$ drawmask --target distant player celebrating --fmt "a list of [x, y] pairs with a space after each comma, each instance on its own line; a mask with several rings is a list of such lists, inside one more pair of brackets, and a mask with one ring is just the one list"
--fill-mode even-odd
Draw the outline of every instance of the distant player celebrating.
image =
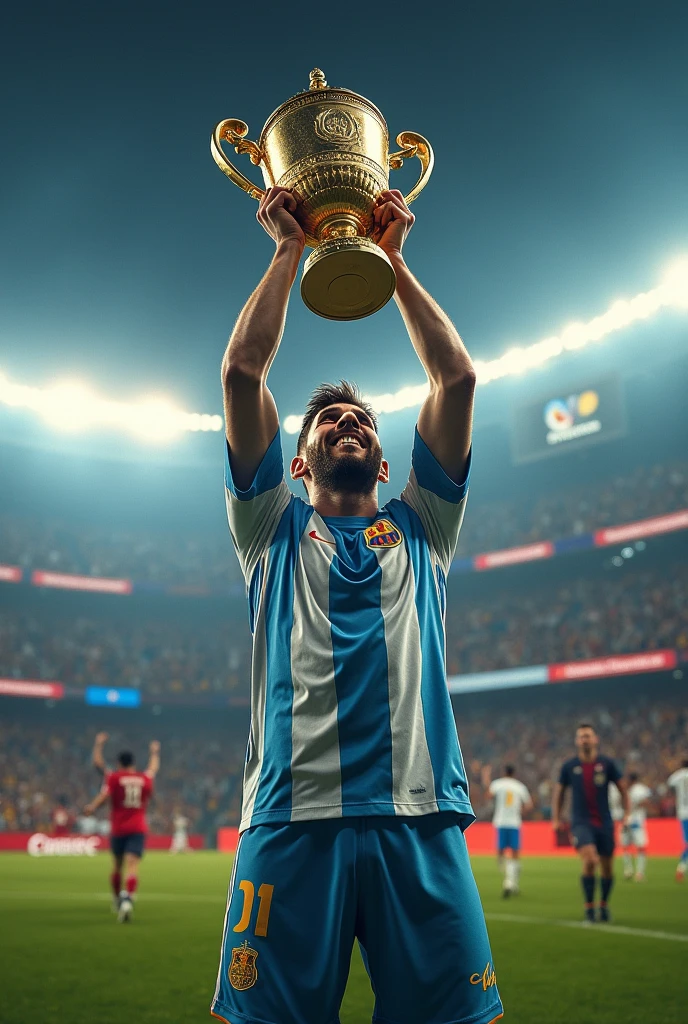
[[523, 811], [532, 810], [533, 803], [528, 790], [524, 784], [515, 778], [515, 767], [507, 764], [504, 769], [504, 776], [492, 781], [489, 787], [489, 794], [495, 798], [493, 825], [496, 831], [498, 857], [504, 873], [502, 892], [504, 897], [519, 893], [521, 829]]
[[[641, 782], [637, 773], [628, 773], [628, 800], [630, 812], [628, 822], [623, 825], [621, 831], [621, 843], [624, 860], [624, 879], [633, 879], [637, 882], [645, 881], [648, 841], [646, 823], [648, 802], [652, 795], [652, 791], [648, 786]], [[633, 867], [633, 847], [635, 851], [635, 871]]]
[[[575, 742], [578, 754], [564, 763], [554, 792], [552, 826], [555, 832], [559, 830], [565, 790], [570, 787], [572, 791], [572, 813], [571, 830], [574, 844], [580, 856], [583, 871], [581, 879], [585, 903], [585, 917], [590, 922], [608, 922], [610, 918], [608, 904], [613, 883], [614, 826], [609, 805], [608, 789], [610, 783], [615, 784], [621, 795], [626, 823], [629, 816], [628, 794], [621, 773], [613, 760], [599, 753], [599, 739], [591, 723], [583, 722], [576, 729]], [[596, 873], [599, 864], [601, 893], [597, 919], [595, 915], [595, 895]]]
[[681, 826], [684, 849], [676, 869], [676, 878], [677, 882], [683, 882], [688, 866], [688, 758], [682, 761], [682, 767], [673, 773], [668, 780], [668, 785], [674, 789], [676, 794], [676, 814]]
[[[447, 579], [462, 521], [468, 486], [475, 370], [454, 325], [408, 270], [401, 249], [414, 220], [399, 191], [383, 191], [374, 210], [375, 240], [394, 265], [397, 283], [395, 298], [429, 383], [414, 437], [411, 475], [402, 496], [379, 507], [377, 485], [388, 480], [374, 411], [352, 384], [320, 385], [307, 404], [290, 476], [305, 485], [309, 502], [293, 495], [285, 482], [277, 406], [265, 380], [282, 338], [288, 302], [306, 239], [293, 214], [298, 203], [288, 188], [272, 187], [261, 201], [257, 218], [277, 245], [270, 267], [238, 317], [222, 365], [227, 446], [226, 497], [230, 529], [247, 586], [253, 635], [251, 722], [244, 777], [240, 838], [233, 869], [212, 1013], [224, 1021], [313, 1024], [337, 1020], [356, 938], [375, 991], [375, 1019], [403, 1024], [488, 1024], [503, 1015], [484, 918], [462, 831], [474, 820], [446, 679], [444, 610]], [[383, 365], [395, 358], [393, 344], [383, 346], [373, 343], [370, 358]], [[313, 349], [321, 345], [314, 322]]]
[[[103, 754], [103, 746], [108, 737], [106, 733], [100, 733], [96, 738], [93, 753], [93, 764], [105, 773], [103, 786], [97, 798], [84, 809], [84, 813], [90, 815], [106, 802], [110, 801], [111, 834], [110, 843], [113, 856], [113, 871], [111, 875], [111, 885], [120, 923], [128, 922], [132, 916], [134, 896], [137, 890], [139, 864], [143, 855], [148, 828], [145, 814], [147, 805], [153, 793], [153, 783], [160, 766], [160, 742], [152, 741], [149, 748], [150, 755], [147, 768], [142, 773], [136, 770], [133, 755], [129, 752], [121, 752], [117, 759], [118, 768], [110, 773], [106, 770]], [[123, 873], [126, 882], [122, 887]]]

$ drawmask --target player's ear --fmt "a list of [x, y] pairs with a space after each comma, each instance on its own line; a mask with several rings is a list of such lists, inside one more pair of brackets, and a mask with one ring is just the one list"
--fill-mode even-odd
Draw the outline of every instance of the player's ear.
[[389, 465], [386, 460], [382, 460], [381, 465], [380, 471], [378, 477], [378, 482], [385, 484], [389, 482]]
[[298, 480], [304, 477], [308, 470], [308, 466], [306, 461], [301, 456], [297, 455], [292, 459], [290, 467], [290, 475], [293, 480]]

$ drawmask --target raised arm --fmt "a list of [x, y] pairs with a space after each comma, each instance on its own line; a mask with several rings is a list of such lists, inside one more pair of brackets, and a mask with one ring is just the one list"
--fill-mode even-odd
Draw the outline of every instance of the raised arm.
[[109, 792], [107, 786], [103, 786], [97, 797], [94, 800], [84, 807], [84, 813], [89, 816], [95, 813], [107, 800], [109, 796]]
[[259, 465], [279, 427], [276, 405], [266, 383], [268, 371], [277, 351], [283, 334], [290, 291], [295, 279], [306, 238], [292, 215], [297, 203], [290, 190], [273, 186], [261, 202], [257, 216], [260, 223], [276, 243], [276, 250], [267, 272], [239, 315], [222, 362], [222, 377], [226, 430], [234, 479], [239, 489], [247, 489], [251, 484]]
[[92, 762], [96, 769], [103, 774], [106, 772], [106, 766], [103, 754], [103, 748], [108, 738], [108, 733], [105, 732], [101, 732], [96, 735], [92, 755]]
[[377, 244], [387, 253], [394, 267], [397, 279], [395, 299], [405, 322], [411, 341], [428, 377], [430, 392], [421, 409], [418, 421], [418, 430], [423, 440], [449, 477], [456, 483], [462, 482], [470, 449], [474, 394], [476, 378], [471, 359], [453, 323], [431, 296], [427, 293], [407, 267], [402, 254], [403, 243], [415, 220], [398, 189], [381, 193], [374, 215]]
[[149, 759], [145, 774], [149, 775], [149, 776], [154, 779], [160, 767], [160, 742], [153, 740], [149, 746]]

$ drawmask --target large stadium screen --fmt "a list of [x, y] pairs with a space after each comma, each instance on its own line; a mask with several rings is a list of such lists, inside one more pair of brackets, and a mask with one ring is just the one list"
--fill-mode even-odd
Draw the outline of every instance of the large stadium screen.
[[512, 415], [511, 444], [514, 462], [520, 464], [618, 438], [626, 434], [626, 417], [623, 386], [619, 375], [614, 374], [583, 379], [578, 386], [554, 394], [550, 393], [515, 409]]

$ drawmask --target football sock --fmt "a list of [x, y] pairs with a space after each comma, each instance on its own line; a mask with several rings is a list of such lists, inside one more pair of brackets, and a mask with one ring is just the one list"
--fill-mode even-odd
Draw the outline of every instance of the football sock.
[[121, 880], [121, 873], [117, 871], [113, 871], [110, 877], [110, 882], [113, 893], [116, 898], [120, 892]]
[[595, 882], [595, 875], [583, 875], [581, 878], [581, 883], [584, 893], [586, 906], [592, 906], [594, 902]]
[[126, 887], [127, 893], [130, 897], [134, 895], [137, 888], [138, 880], [136, 876], [129, 876], [126, 881]]
[[505, 873], [506, 882], [511, 886], [515, 885], [517, 880], [516, 867], [516, 862], [512, 859], [506, 860]]
[[643, 852], [638, 852], [636, 859], [636, 872], [641, 875], [644, 875], [645, 871], [646, 861], [646, 854]]
[[614, 881], [613, 877], [607, 878], [601, 878], [601, 898], [600, 902], [601, 906], [606, 906]]
[[624, 855], [624, 867], [625, 873], [630, 874], [633, 870], [633, 859], [630, 853], [626, 852]]
[[521, 863], [520, 859], [514, 861], [515, 880], [517, 884], [519, 883], [521, 870]]

